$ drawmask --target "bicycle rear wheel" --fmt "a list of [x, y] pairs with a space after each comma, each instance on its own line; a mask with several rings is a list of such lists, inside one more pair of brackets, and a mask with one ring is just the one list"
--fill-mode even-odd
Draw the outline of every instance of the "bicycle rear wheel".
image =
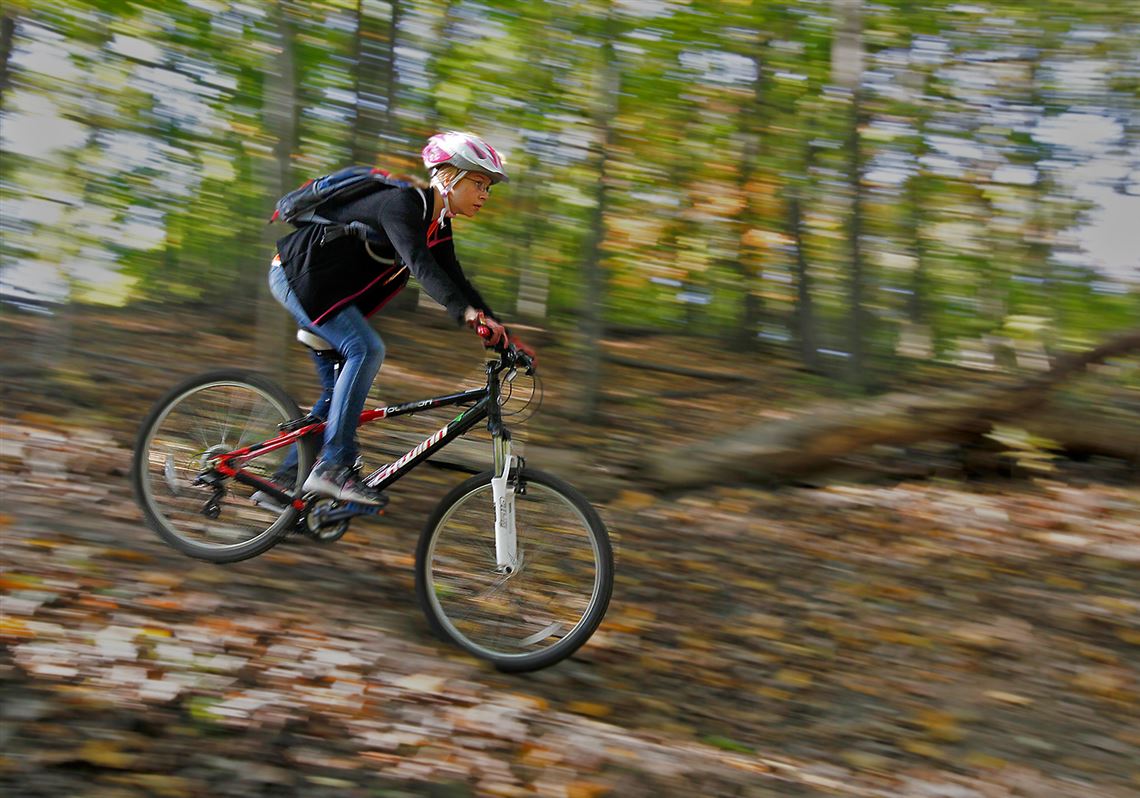
[[[136, 445], [132, 470], [133, 489], [150, 527], [167, 543], [189, 556], [217, 563], [231, 562], [253, 557], [269, 549], [295, 524], [298, 513], [293, 507], [266, 507], [250, 499], [257, 489], [231, 479], [219, 479], [213, 484], [194, 484], [202, 474], [214, 479], [207, 463], [213, 456], [277, 436], [279, 423], [301, 416], [296, 404], [283, 389], [267, 378], [239, 370], [222, 370], [187, 379], [158, 401], [141, 427]], [[243, 470], [272, 482], [290, 448], [285, 447], [250, 460]], [[303, 440], [299, 443], [296, 475], [284, 489], [295, 494], [312, 465], [314, 444]]]
[[459, 485], [440, 502], [422, 532], [416, 555], [416, 586], [418, 599], [433, 631], [506, 672], [521, 672], [547, 667], [569, 656], [588, 640], [603, 619], [613, 588], [613, 556], [605, 526], [585, 497], [557, 477], [527, 468], [522, 474], [526, 492], [515, 492], [519, 568], [510, 576], [496, 572], [492, 471], [481, 473]]

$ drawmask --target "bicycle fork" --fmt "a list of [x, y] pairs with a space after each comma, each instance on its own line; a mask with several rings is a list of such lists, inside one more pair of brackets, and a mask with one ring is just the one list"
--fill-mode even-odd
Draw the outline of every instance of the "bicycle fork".
[[495, 435], [494, 440], [494, 476], [491, 481], [495, 514], [496, 571], [508, 577], [519, 569], [515, 519], [515, 500], [516, 486], [509, 480], [510, 471], [516, 459], [511, 453], [511, 443], [509, 435]]

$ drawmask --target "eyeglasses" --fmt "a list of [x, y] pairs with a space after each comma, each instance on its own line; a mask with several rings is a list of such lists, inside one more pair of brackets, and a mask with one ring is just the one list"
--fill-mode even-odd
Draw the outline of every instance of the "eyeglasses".
[[491, 182], [479, 179], [472, 179], [471, 182], [478, 193], [490, 194], [491, 189]]

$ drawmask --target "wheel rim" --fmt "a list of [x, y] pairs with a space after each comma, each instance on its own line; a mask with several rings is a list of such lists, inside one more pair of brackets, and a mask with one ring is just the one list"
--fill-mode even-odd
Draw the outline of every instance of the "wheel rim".
[[453, 639], [477, 655], [496, 660], [522, 659], [576, 643], [579, 631], [589, 620], [602, 595], [601, 550], [587, 518], [573, 503], [553, 488], [530, 480], [525, 495], [516, 495], [516, 522], [520, 568], [507, 578], [495, 571], [493, 494], [490, 485], [481, 485], [460, 497], [449, 509], [437, 525], [427, 552], [426, 595], [435, 616]]
[[[251, 384], [226, 379], [195, 386], [171, 400], [152, 425], [140, 453], [140, 484], [145, 502], [163, 531], [190, 547], [219, 556], [274, 534], [292, 519], [291, 507], [280, 511], [257, 505], [250, 498], [256, 489], [227, 479], [218, 518], [208, 518], [202, 510], [213, 494], [212, 488], [192, 484], [211, 456], [275, 436], [278, 432], [278, 424], [291, 418], [292, 410], [268, 392]], [[251, 460], [244, 469], [269, 481], [290, 449], [286, 447]]]

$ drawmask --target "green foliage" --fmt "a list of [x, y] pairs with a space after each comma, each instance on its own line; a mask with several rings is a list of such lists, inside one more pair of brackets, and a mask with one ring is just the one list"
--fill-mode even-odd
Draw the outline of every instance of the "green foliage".
[[[984, 15], [945, 0], [920, 6], [895, 0], [863, 7], [857, 44], [863, 56], [858, 129], [852, 130], [853, 96], [836, 88], [832, 60], [840, 24], [830, 3], [694, 2], [675, 4], [285, 0], [263, 5], [217, 0], [147, 4], [104, 1], [12, 5], [18, 23], [3, 97], [6, 134], [0, 200], [5, 205], [3, 268], [13, 281], [34, 269], [59, 274], [68, 298], [119, 302], [240, 296], [259, 279], [276, 233], [259, 224], [275, 198], [266, 191], [281, 135], [271, 76], [287, 68], [283, 47], [291, 45], [298, 129], [289, 180], [320, 174], [367, 150], [398, 171], [417, 172], [421, 139], [436, 128], [472, 128], [501, 145], [513, 175], [475, 224], [459, 220], [459, 255], [496, 308], [516, 308], [526, 271], [544, 275], [549, 322], [570, 324], [586, 302], [585, 259], [597, 237], [607, 323], [685, 331], [792, 348], [804, 335], [841, 356], [858, 343], [880, 364], [905, 365], [899, 344], [914, 330], [929, 340], [931, 356], [950, 357], [985, 337], [1006, 336], [1052, 346], [1092, 339], [1140, 321], [1136, 282], [1088, 250], [1110, 179], [1124, 186], [1134, 93], [1134, 12], [1122, 4], [991, 2]], [[852, 215], [857, 213], [863, 293], [853, 296]], [[1091, 146], [1064, 125], [1084, 121], [1100, 132]], [[608, 58], [620, 77], [616, 98], [602, 82]], [[800, 197], [802, 223], [790, 226], [788, 200]], [[40, 145], [26, 132], [38, 124], [54, 130]], [[602, 180], [608, 188], [603, 218], [595, 214]], [[290, 42], [283, 42], [274, 15], [282, 15]], [[1031, 331], [1016, 328], [1023, 318], [1041, 319]], [[865, 320], [854, 343], [850, 321]], [[852, 146], [862, 167], [852, 179]]]

